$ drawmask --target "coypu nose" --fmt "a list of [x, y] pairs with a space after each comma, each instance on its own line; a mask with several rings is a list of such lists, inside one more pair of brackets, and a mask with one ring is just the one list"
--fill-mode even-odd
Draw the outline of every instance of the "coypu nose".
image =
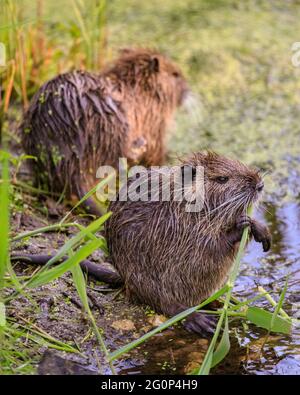
[[256, 191], [261, 192], [263, 190], [264, 186], [264, 182], [263, 181], [259, 181], [261, 182], [257, 183], [256, 187]]

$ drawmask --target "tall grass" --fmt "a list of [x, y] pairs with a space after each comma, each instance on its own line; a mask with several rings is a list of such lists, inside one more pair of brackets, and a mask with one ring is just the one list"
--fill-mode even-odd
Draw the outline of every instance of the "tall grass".
[[95, 70], [99, 69], [103, 64], [104, 56], [104, 51], [106, 43], [106, 32], [105, 28], [106, 24], [106, 0], [91, 0], [88, 2], [81, 0], [71, 0], [74, 13], [76, 17], [78, 27], [80, 31], [82, 39], [81, 42], [81, 52], [85, 54], [84, 66], [90, 69]]
[[[6, 49], [6, 65], [0, 69], [0, 81], [2, 88], [0, 92], [0, 132], [1, 130], [11, 101], [22, 103], [23, 108], [26, 109], [30, 98], [43, 83], [58, 74], [75, 69], [86, 69], [99, 71], [105, 62], [106, 34], [106, 0], [71, 0], [69, 9], [73, 16], [69, 22], [52, 26], [51, 21], [47, 19], [45, 11], [48, 3], [44, 0], [36, 0], [32, 8], [32, 1], [29, 14], [28, 0], [2, 0], [0, 6], [0, 42], [4, 44]], [[51, 34], [51, 29], [55, 29], [56, 35]]]
[[9, 273], [12, 284], [18, 289], [18, 280], [10, 264], [9, 251], [10, 239], [9, 235], [10, 203], [10, 198], [11, 188], [9, 180], [9, 154], [2, 150], [0, 153], [0, 244], [0, 374], [15, 373], [21, 372], [26, 373], [31, 373], [33, 368], [28, 346], [20, 347], [20, 339], [25, 338], [34, 343], [44, 346], [68, 352], [74, 352], [78, 354], [79, 350], [56, 339], [30, 323], [27, 325], [23, 325], [7, 315], [7, 311], [6, 307], [9, 305], [5, 300], [4, 292], [7, 285], [6, 277], [6, 273]]
[[8, 258], [9, 242], [9, 181], [8, 158], [6, 154], [0, 151], [0, 170], [1, 174], [0, 185], [0, 251], [0, 344], [0, 352], [1, 360], [3, 357], [3, 349], [2, 345], [4, 341], [5, 334], [6, 320], [6, 307], [3, 301], [3, 296], [4, 276], [6, 272]]
[[1, 211], [0, 220], [0, 292], [2, 291], [4, 274], [6, 272], [7, 262], [9, 258], [8, 252], [9, 248], [9, 175], [8, 156], [5, 151], [0, 151], [1, 178], [0, 183], [0, 213]]
[[[77, 348], [57, 340], [39, 328], [37, 329], [33, 323], [27, 321], [25, 325], [6, 315], [6, 308], [20, 293], [25, 294], [28, 290], [51, 282], [68, 271], [72, 273], [74, 284], [95, 334], [101, 348], [113, 374], [115, 372], [112, 362], [108, 359], [109, 353], [104, 340], [91, 311], [88, 304], [85, 281], [79, 263], [96, 250], [100, 248], [107, 252], [105, 240], [100, 236], [96, 237], [95, 232], [99, 231], [104, 223], [110, 215], [109, 213], [91, 223], [86, 228], [77, 224], [80, 230], [78, 234], [61, 248], [53, 259], [44, 267], [28, 280], [19, 281], [18, 277], [11, 267], [9, 257], [9, 247], [10, 241], [14, 242], [45, 231], [54, 230], [51, 226], [40, 229], [34, 232], [28, 232], [11, 240], [9, 234], [9, 207], [10, 203], [9, 160], [9, 155], [4, 151], [0, 151], [0, 167], [1, 171], [0, 186], [0, 308], [0, 372], [6, 373], [11, 372], [28, 357], [25, 350], [13, 346], [17, 339], [24, 337], [35, 343], [48, 347], [68, 352], [80, 352]], [[5, 287], [11, 288], [13, 284], [15, 293], [6, 299], [3, 293]], [[66, 254], [70, 257], [63, 263], [53, 268], [52, 264]], [[72, 223], [58, 224], [56, 228], [74, 226], [73, 222]], [[9, 281], [5, 278], [8, 272]], [[22, 371], [27, 373], [27, 368]]]
[[[28, 0], [3, 0], [0, 4], [0, 42], [5, 45], [6, 57], [6, 64], [0, 68], [0, 144], [5, 124], [11, 104], [20, 103], [25, 110], [30, 98], [42, 83], [59, 73], [75, 69], [83, 69], [98, 70], [102, 67], [105, 57], [105, 22], [106, 0], [70, 0], [70, 10], [73, 14], [73, 18], [65, 25], [50, 26], [51, 22], [45, 16], [46, 0], [36, 0], [29, 14], [26, 9], [29, 4]], [[22, 283], [11, 267], [8, 256], [9, 242], [9, 207], [8, 154], [2, 151], [1, 156], [0, 222], [0, 284], [1, 290], [5, 284], [5, 276], [8, 272], [9, 282], [15, 285], [15, 293], [5, 300], [1, 291], [0, 308], [0, 319], [1, 341], [6, 343], [6, 347], [1, 347], [3, 352], [2, 356], [4, 361], [20, 353], [13, 348], [9, 346], [9, 340], [19, 336], [21, 332], [14, 327], [16, 332], [12, 333], [12, 327], [6, 318], [6, 306], [20, 293], [26, 293], [30, 283]], [[86, 231], [77, 223], [62, 223], [55, 226], [58, 230], [70, 226], [77, 226], [80, 230], [77, 242], [69, 243], [63, 251], [70, 255], [66, 268], [73, 271], [74, 282], [85, 307], [83, 295], [85, 287], [83, 283], [83, 278], [75, 267], [80, 261], [98, 248], [105, 247], [102, 239], [96, 237], [91, 234], [100, 228], [101, 218], [92, 229], [88, 227]], [[33, 286], [46, 283], [63, 274], [64, 265], [58, 267], [44, 268], [31, 279]], [[95, 332], [100, 345], [106, 356], [108, 352], [89, 309], [87, 313]], [[52, 231], [53, 225], [45, 228], [39, 232]], [[27, 333], [33, 326], [28, 324], [23, 331], [33, 337]], [[54, 28], [58, 34], [54, 36], [47, 33]], [[73, 350], [72, 347], [61, 345], [66, 350]], [[52, 346], [51, 339], [47, 338], [48, 345]], [[15, 239], [22, 239], [23, 235], [18, 235]], [[5, 348], [10, 349], [10, 353], [4, 352]], [[1, 361], [0, 366], [7, 365]], [[77, 251], [73, 252], [74, 247]]]

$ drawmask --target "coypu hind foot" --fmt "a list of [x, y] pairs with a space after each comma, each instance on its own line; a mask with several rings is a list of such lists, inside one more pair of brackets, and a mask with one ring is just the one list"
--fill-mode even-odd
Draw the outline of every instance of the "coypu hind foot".
[[[191, 332], [196, 333], [203, 337], [210, 337], [214, 333], [216, 325], [216, 318], [211, 315], [199, 312], [194, 312], [185, 318], [182, 322], [183, 326], [187, 331]], [[167, 310], [167, 315], [172, 317], [182, 312], [182, 311], [186, 310], [191, 306], [185, 306], [175, 304]]]
[[203, 313], [196, 312], [189, 315], [183, 323], [184, 328], [188, 331], [191, 332], [199, 334], [201, 336], [205, 337], [209, 337], [214, 333], [216, 326], [217, 321], [215, 317], [211, 315]]

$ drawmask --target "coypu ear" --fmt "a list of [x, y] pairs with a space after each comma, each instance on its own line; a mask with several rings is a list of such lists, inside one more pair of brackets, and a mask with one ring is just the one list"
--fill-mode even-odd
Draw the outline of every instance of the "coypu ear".
[[152, 57], [150, 60], [149, 64], [149, 68], [151, 72], [156, 73], [160, 72], [159, 71], [159, 59], [156, 57]]
[[118, 51], [121, 56], [123, 55], [125, 56], [135, 52], [132, 48], [122, 48], [118, 50]]

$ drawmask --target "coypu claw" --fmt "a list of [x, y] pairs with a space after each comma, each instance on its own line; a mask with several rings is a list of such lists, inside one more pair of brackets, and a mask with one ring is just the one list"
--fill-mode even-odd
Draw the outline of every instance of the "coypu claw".
[[213, 334], [215, 330], [216, 325], [216, 321], [215, 318], [207, 314], [196, 312], [189, 315], [185, 321], [184, 321], [183, 325], [184, 327], [187, 331], [196, 333], [203, 337], [211, 337]]
[[254, 219], [246, 215], [242, 215], [244, 216], [239, 217], [237, 221], [236, 226], [239, 230], [243, 230], [246, 226], [250, 227], [251, 234], [256, 242], [262, 243], [264, 253], [265, 252], [266, 252], [270, 249], [271, 245], [271, 236], [268, 227], [267, 227]]

